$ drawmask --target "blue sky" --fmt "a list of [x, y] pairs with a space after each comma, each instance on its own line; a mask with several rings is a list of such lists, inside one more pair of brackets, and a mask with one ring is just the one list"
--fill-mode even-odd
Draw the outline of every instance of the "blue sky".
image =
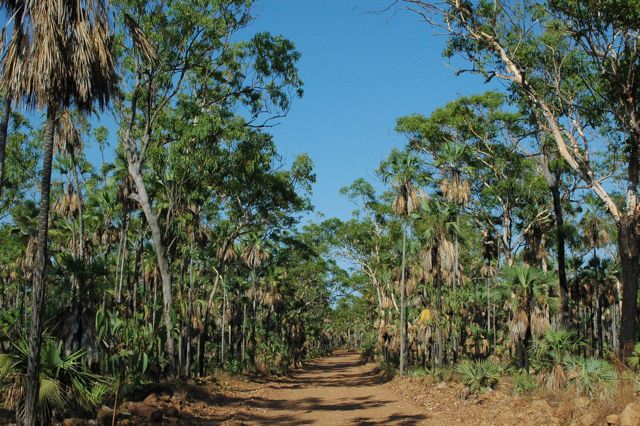
[[390, 0], [263, 0], [256, 6], [257, 18], [248, 29], [249, 33], [264, 31], [282, 35], [293, 41], [302, 55], [298, 68], [305, 83], [305, 96], [294, 103], [288, 116], [269, 131], [274, 135], [280, 151], [289, 162], [298, 154], [306, 151], [315, 163], [317, 182], [314, 188], [313, 201], [318, 211], [328, 217], [348, 218], [354, 206], [339, 194], [339, 189], [360, 177], [375, 182], [375, 169], [393, 147], [402, 147], [406, 140], [393, 132], [397, 117], [413, 113], [428, 113], [461, 95], [481, 92], [488, 89], [476, 75], [456, 77], [441, 54], [446, 37], [433, 35], [432, 30], [415, 15], [405, 12], [377, 14], [373, 12], [389, 4]]

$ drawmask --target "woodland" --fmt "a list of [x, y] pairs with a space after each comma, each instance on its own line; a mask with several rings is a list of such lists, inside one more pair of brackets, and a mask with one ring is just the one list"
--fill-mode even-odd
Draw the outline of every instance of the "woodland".
[[148, 383], [207, 377], [220, 370], [232, 375], [270, 376], [283, 374], [338, 349], [356, 350], [391, 376], [455, 375], [468, 394], [486, 393], [508, 377], [517, 392], [571, 390], [590, 399], [615, 398], [622, 387], [640, 391], [638, 328], [638, 277], [640, 270], [640, 3], [636, 0], [441, 0], [392, 0], [381, 13], [406, 12], [423, 21], [425, 35], [435, 32], [447, 39], [443, 56], [463, 65], [453, 72], [476, 76], [478, 94], [461, 97], [432, 111], [397, 117], [396, 131], [406, 142], [404, 149], [393, 149], [376, 169], [377, 181], [355, 180], [335, 195], [353, 202], [352, 218], [311, 220], [314, 164], [306, 153], [285, 162], [269, 129], [304, 99], [295, 40], [264, 32], [246, 36], [255, 8], [253, 0], [0, 0], [5, 23], [0, 48], [0, 403], [21, 425], [50, 424], [72, 415], [93, 418], [98, 406], [113, 405]]

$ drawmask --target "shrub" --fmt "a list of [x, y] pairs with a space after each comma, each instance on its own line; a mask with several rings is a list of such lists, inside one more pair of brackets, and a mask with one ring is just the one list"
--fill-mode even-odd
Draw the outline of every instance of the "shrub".
[[574, 387], [578, 395], [585, 396], [592, 398], [600, 398], [607, 399], [613, 397], [616, 393], [618, 382], [617, 372], [611, 364], [603, 360], [595, 358], [569, 357], [565, 361], [565, 367], [568, 373], [567, 378], [569, 385]]
[[429, 374], [429, 370], [426, 369], [421, 367], [412, 367], [414, 368], [410, 368], [407, 372], [407, 376], [413, 378], [420, 378], [425, 377]]
[[276, 375], [285, 373], [291, 365], [293, 360], [292, 359], [291, 353], [286, 343], [280, 340], [272, 340], [267, 343], [263, 342], [259, 344], [256, 353], [256, 365], [257, 369], [261, 374], [272, 375]]
[[574, 354], [579, 350], [583, 343], [578, 340], [574, 331], [569, 331], [561, 329], [557, 330], [549, 329], [544, 334], [532, 347], [530, 353], [531, 366], [536, 371], [541, 371], [547, 369], [551, 370], [555, 366], [563, 364], [564, 359]]
[[568, 375], [565, 360], [577, 353], [583, 344], [577, 337], [574, 331], [570, 331], [562, 329], [556, 330], [550, 329], [545, 332], [541, 339], [534, 343], [530, 351], [530, 358], [532, 370], [537, 373], [537, 381], [539, 385], [550, 391], [555, 391], [563, 388], [567, 385]]
[[397, 369], [396, 365], [393, 362], [383, 361], [380, 363], [380, 367], [385, 377], [390, 379], [394, 377], [396, 373]]
[[487, 360], [479, 360], [477, 361], [464, 361], [455, 367], [455, 372], [460, 375], [463, 383], [466, 387], [468, 387], [471, 393], [476, 394], [495, 389], [498, 384], [502, 370], [501, 366]]
[[519, 370], [514, 377], [514, 393], [520, 395], [529, 393], [536, 389], [536, 382], [535, 377], [530, 374], [524, 370]]
[[[103, 399], [111, 389], [111, 385], [106, 378], [92, 373], [83, 368], [81, 361], [85, 354], [82, 350], [68, 355], [64, 354], [62, 343], [50, 338], [45, 338], [41, 350], [41, 363], [40, 386], [38, 398], [38, 408], [43, 419], [49, 419], [55, 414], [63, 414], [70, 409], [92, 411]], [[24, 405], [28, 347], [28, 343], [24, 340], [15, 345], [16, 354], [0, 356], [0, 383], [5, 382], [6, 386], [2, 390], [2, 401], [5, 407], [16, 411], [20, 418]]]
[[225, 371], [226, 371], [232, 375], [236, 375], [241, 373], [243, 369], [243, 367], [241, 361], [237, 359], [231, 359], [225, 363], [225, 368], [224, 366]]
[[370, 362], [374, 361], [376, 352], [376, 339], [374, 334], [368, 335], [363, 344], [362, 349], [361, 358], [366, 362]]
[[640, 369], [640, 343], [636, 343], [636, 344], [632, 353], [627, 359], [627, 361], [630, 367], [637, 371], [638, 370]]

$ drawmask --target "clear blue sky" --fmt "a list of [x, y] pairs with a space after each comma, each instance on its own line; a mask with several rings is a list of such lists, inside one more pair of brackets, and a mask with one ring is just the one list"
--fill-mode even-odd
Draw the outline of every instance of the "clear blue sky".
[[267, 31], [285, 36], [293, 41], [302, 55], [298, 68], [305, 85], [304, 98], [295, 101], [289, 115], [270, 131], [274, 135], [280, 151], [289, 162], [298, 154], [306, 151], [315, 163], [317, 182], [314, 188], [313, 201], [319, 212], [329, 217], [348, 218], [354, 206], [339, 194], [339, 189], [360, 177], [375, 181], [375, 169], [393, 147], [402, 147], [406, 140], [393, 132], [397, 117], [413, 113], [428, 113], [461, 95], [481, 92], [488, 89], [477, 75], [456, 77], [441, 54], [445, 37], [435, 36], [430, 28], [409, 12], [376, 14], [371, 12], [390, 4], [391, 0], [263, 0], [256, 6], [257, 17], [248, 32]]

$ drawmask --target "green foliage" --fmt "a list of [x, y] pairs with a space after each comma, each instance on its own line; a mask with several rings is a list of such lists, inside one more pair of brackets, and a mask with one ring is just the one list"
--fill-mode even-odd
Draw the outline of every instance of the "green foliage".
[[[83, 359], [86, 355], [84, 349], [65, 355], [62, 347], [62, 343], [48, 336], [43, 342], [41, 353], [41, 364], [40, 385], [38, 402], [41, 415], [48, 419], [55, 412], [60, 414], [70, 409], [82, 410], [90, 412], [101, 403], [111, 390], [111, 383], [106, 377], [95, 374], [87, 370], [83, 365]], [[24, 394], [26, 383], [26, 375], [28, 351], [28, 343], [24, 340], [15, 345], [16, 352], [10, 355], [4, 354], [0, 356], [0, 383], [4, 382], [6, 385], [1, 393], [4, 405], [9, 408], [21, 412], [24, 402]]]
[[462, 382], [474, 394], [476, 394], [496, 389], [500, 380], [502, 372], [502, 368], [500, 365], [488, 360], [480, 360], [472, 361], [466, 360], [455, 366], [454, 371], [459, 374]]
[[408, 369], [406, 373], [407, 377], [414, 378], [423, 378], [429, 375], [431, 375], [430, 374], [429, 370], [421, 367], [413, 367]]
[[537, 385], [536, 378], [524, 370], [518, 370], [514, 376], [514, 391], [517, 395], [521, 395], [530, 393], [535, 390]]
[[640, 369], [640, 343], [636, 343], [636, 344], [632, 353], [627, 359], [627, 362], [630, 367], [637, 371]]
[[225, 364], [224, 369], [226, 371], [231, 374], [236, 375], [242, 372], [243, 371], [243, 367], [241, 362], [237, 359], [232, 359]]
[[266, 342], [261, 342], [256, 353], [256, 367], [260, 373], [270, 375], [279, 375], [285, 373], [291, 364], [292, 360], [290, 349], [285, 342], [276, 339]]
[[[115, 0], [113, 16], [121, 79], [114, 132], [80, 119], [72, 134], [56, 157], [48, 249], [46, 322], [62, 336], [45, 340], [40, 398], [43, 413], [61, 412], [77, 406], [89, 411], [105, 397], [111, 377], [126, 388], [168, 376], [167, 341], [180, 335], [181, 375], [207, 374], [219, 367], [235, 374], [247, 369], [278, 375], [309, 357], [320, 356], [339, 346], [361, 351], [364, 361], [380, 360], [386, 375], [395, 375], [399, 349], [399, 313], [406, 299], [410, 347], [427, 368], [409, 368], [408, 376], [448, 379], [454, 370], [473, 394], [496, 388], [500, 380], [501, 366], [488, 360], [464, 361], [453, 368], [452, 359], [498, 359], [505, 364], [530, 357], [530, 370], [515, 373], [515, 392], [528, 393], [538, 385], [557, 390], [572, 386], [583, 396], [612, 396], [616, 373], [607, 362], [575, 355], [598, 351], [578, 341], [574, 332], [550, 329], [560, 306], [555, 257], [562, 232], [568, 249], [572, 318], [605, 331], [600, 351], [616, 340], [608, 331], [619, 325], [618, 256], [612, 246], [617, 228], [602, 201], [588, 198], [574, 174], [607, 177], [607, 190], [624, 184], [623, 166], [629, 155], [629, 112], [637, 110], [619, 88], [640, 87], [635, 80], [620, 85], [620, 74], [636, 80], [637, 51], [623, 46], [638, 24], [638, 1], [589, 3], [567, 0], [545, 3], [443, 2], [452, 33], [445, 55], [462, 53], [487, 80], [507, 77], [508, 93], [489, 92], [459, 98], [427, 114], [399, 117], [396, 130], [407, 138], [406, 149], [394, 149], [376, 170], [387, 191], [378, 193], [377, 184], [358, 179], [341, 191], [357, 208], [350, 220], [328, 219], [320, 223], [306, 223], [315, 176], [312, 158], [301, 153], [287, 167], [268, 128], [287, 113], [304, 86], [297, 69], [300, 54], [291, 40], [267, 33], [248, 34], [254, 2], [242, 0]], [[14, 408], [21, 404], [25, 365], [25, 344], [12, 345], [25, 331], [38, 216], [35, 174], [39, 166], [42, 132], [14, 112], [8, 141], [5, 175], [0, 202], [0, 348], [11, 353], [0, 355], [0, 394]], [[561, 157], [547, 132], [549, 115], [557, 115], [557, 125], [588, 126], [584, 129], [559, 129], [565, 138], [580, 135], [572, 152], [584, 157], [576, 171]], [[524, 70], [526, 88], [518, 85], [496, 46], [481, 34], [495, 38]], [[618, 37], [600, 53], [625, 52], [617, 57], [602, 58], [584, 49], [593, 34]], [[116, 146], [114, 161], [90, 162], [81, 148], [95, 141], [101, 150]], [[164, 289], [157, 256], [166, 255], [172, 286]], [[145, 33], [157, 55], [150, 55], [129, 37]], [[554, 227], [554, 207], [562, 209], [566, 225]], [[640, 343], [627, 362], [640, 370]], [[588, 149], [593, 134], [607, 149]], [[162, 316], [169, 301], [172, 305], [166, 327]], [[149, 208], [142, 209], [140, 196], [147, 192]], [[613, 194], [616, 205], [622, 208], [624, 195]], [[161, 237], [150, 225], [155, 213]], [[407, 290], [401, 295], [400, 282], [404, 275]], [[132, 178], [137, 167], [143, 184]], [[471, 38], [469, 24], [480, 28]], [[584, 251], [593, 251], [592, 261], [584, 258]]]
[[380, 363], [380, 367], [383, 374], [385, 378], [390, 379], [394, 377], [397, 373], [398, 369], [397, 370], [397, 366], [394, 362], [384, 361], [384, 360]]
[[557, 365], [561, 365], [567, 357], [575, 355], [584, 344], [584, 343], [578, 340], [575, 331], [559, 329], [558, 330], [550, 329], [544, 333], [541, 339], [536, 340], [531, 349], [531, 362], [532, 368], [536, 371], [541, 371], [545, 369], [550, 369]]
[[606, 361], [598, 358], [568, 357], [564, 362], [566, 368], [568, 373], [568, 382], [576, 391], [578, 395], [583, 395], [592, 398], [597, 398], [610, 399], [615, 395], [618, 388], [618, 376], [614, 367]]
[[153, 328], [153, 324], [148, 322], [143, 324], [140, 313], [131, 318], [123, 318], [117, 313], [103, 308], [99, 309], [96, 315], [96, 324], [97, 338], [105, 346], [101, 358], [102, 369], [112, 377], [117, 377], [135, 386], [143, 380], [151, 366], [155, 372], [162, 370], [162, 360], [157, 358], [161, 347], [161, 338]]
[[372, 334], [368, 334], [364, 341], [361, 350], [361, 355], [362, 359], [366, 362], [370, 362], [375, 359], [376, 351], [376, 337]]

